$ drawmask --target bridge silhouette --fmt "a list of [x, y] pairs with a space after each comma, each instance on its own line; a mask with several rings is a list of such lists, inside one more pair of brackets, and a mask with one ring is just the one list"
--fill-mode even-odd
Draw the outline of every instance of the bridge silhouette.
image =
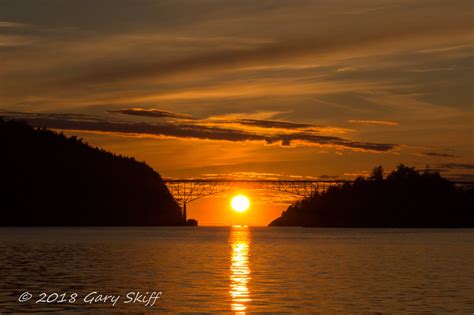
[[[354, 180], [298, 180], [258, 179], [163, 179], [170, 192], [181, 207], [185, 223], [187, 220], [187, 204], [193, 201], [210, 196], [223, 193], [229, 190], [238, 188], [253, 189], [265, 189], [287, 193], [299, 196], [303, 198], [308, 197], [317, 192], [321, 193], [332, 187], [354, 182]], [[467, 188], [473, 188], [474, 182], [451, 182], [457, 186]]]
[[187, 212], [186, 208], [188, 203], [209, 196], [223, 193], [229, 190], [238, 188], [255, 189], [267, 189], [291, 194], [299, 196], [303, 198], [308, 197], [317, 192], [324, 192], [330, 187], [353, 182], [349, 180], [285, 180], [253, 179], [163, 179], [164, 182], [175, 199], [182, 209], [184, 220], [187, 221]]

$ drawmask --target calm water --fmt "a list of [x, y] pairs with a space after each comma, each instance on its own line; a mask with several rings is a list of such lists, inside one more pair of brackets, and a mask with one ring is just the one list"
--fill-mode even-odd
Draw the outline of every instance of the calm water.
[[[392, 312], [451, 312], [474, 313], [474, 230], [409, 230], [266, 228], [210, 228], [0, 228], [0, 312], [63, 311], [95, 312], [99, 310], [150, 312], [233, 312], [240, 315], [249, 312]], [[153, 307], [138, 302], [125, 304], [126, 293], [138, 291], [142, 293], [158, 291], [163, 292]], [[75, 303], [34, 303], [41, 292], [63, 294], [79, 293]], [[84, 304], [83, 297], [94, 290], [103, 295], [121, 295], [115, 307], [108, 303]], [[26, 303], [18, 302], [19, 295], [25, 291], [32, 293], [34, 297]]]

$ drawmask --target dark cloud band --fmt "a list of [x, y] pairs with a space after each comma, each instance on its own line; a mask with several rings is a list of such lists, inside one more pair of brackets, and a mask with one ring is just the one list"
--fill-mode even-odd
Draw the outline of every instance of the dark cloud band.
[[445, 169], [455, 169], [470, 170], [474, 170], [474, 164], [466, 163], [446, 163], [444, 164], [439, 164], [438, 166]]
[[106, 112], [111, 113], [116, 113], [128, 115], [145, 117], [162, 118], [188, 118], [188, 120], [191, 116], [183, 114], [174, 113], [169, 111], [154, 109], [133, 108], [129, 108], [127, 109], [123, 109], [109, 110]]
[[163, 136], [188, 139], [196, 139], [239, 142], [248, 141], [263, 141], [269, 144], [279, 143], [283, 146], [289, 146], [294, 142], [304, 145], [316, 145], [340, 147], [356, 150], [383, 152], [393, 150], [397, 145], [353, 141], [339, 137], [320, 135], [313, 132], [307, 132], [303, 131], [290, 134], [273, 134], [255, 133], [239, 130], [230, 129], [218, 126], [209, 126], [197, 125], [190, 123], [157, 123], [112, 121], [100, 118], [93, 118], [83, 119], [83, 116], [78, 116], [76, 120], [71, 114], [65, 115], [61, 118], [61, 114], [50, 115], [17, 113], [3, 113], [6, 117], [23, 119], [35, 126], [41, 126], [55, 129], [70, 130], [82, 130], [102, 132], [123, 133], [158, 136]]
[[437, 157], [448, 158], [458, 158], [460, 157], [455, 155], [442, 153], [432, 152], [423, 152], [425, 153], [420, 153], [427, 156]]

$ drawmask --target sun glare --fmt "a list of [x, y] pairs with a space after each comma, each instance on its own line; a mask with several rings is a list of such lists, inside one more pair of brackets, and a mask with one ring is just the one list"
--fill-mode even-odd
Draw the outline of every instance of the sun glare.
[[235, 211], [240, 212], [244, 212], [248, 209], [250, 205], [250, 201], [249, 200], [246, 196], [242, 195], [238, 195], [234, 197], [233, 198], [231, 202], [231, 206]]

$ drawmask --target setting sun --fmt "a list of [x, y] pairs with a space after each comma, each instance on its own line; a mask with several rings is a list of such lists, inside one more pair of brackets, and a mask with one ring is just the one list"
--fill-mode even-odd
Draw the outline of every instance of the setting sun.
[[248, 209], [250, 205], [250, 201], [249, 200], [246, 196], [242, 195], [238, 195], [234, 197], [233, 198], [231, 202], [231, 206], [235, 211], [240, 212], [244, 212]]

